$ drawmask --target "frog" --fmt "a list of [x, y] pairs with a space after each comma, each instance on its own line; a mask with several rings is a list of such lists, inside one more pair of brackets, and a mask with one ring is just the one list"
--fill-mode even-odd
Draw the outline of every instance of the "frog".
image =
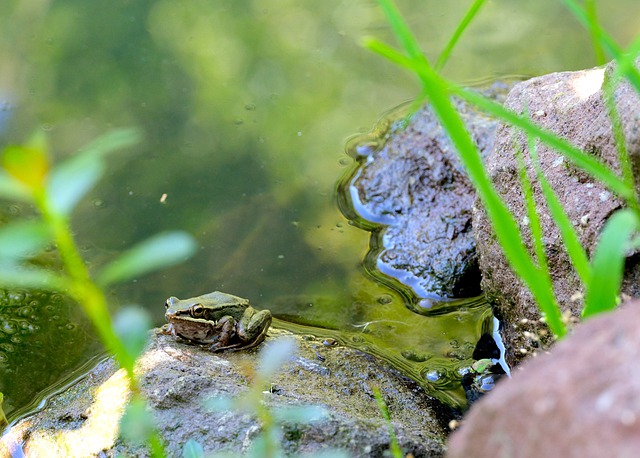
[[165, 317], [168, 323], [161, 331], [165, 334], [171, 334], [192, 343], [204, 346], [214, 352], [229, 350], [233, 351], [251, 348], [257, 346], [265, 339], [272, 320], [272, 316], [270, 310], [256, 310], [250, 305], [249, 300], [219, 291], [215, 291], [210, 293], [182, 300], [173, 296], [168, 298], [165, 303]]

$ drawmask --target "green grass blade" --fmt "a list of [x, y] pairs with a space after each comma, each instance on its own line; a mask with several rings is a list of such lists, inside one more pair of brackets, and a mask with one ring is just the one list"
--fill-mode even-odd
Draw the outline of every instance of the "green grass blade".
[[590, 268], [587, 255], [580, 242], [579, 237], [572, 224], [561, 203], [550, 184], [542, 172], [537, 154], [537, 150], [534, 139], [528, 136], [529, 150], [534, 168], [546, 202], [553, 220], [559, 229], [566, 250], [573, 266], [585, 286], [590, 279]]
[[596, 6], [595, 0], [585, 0], [585, 5], [584, 9], [590, 26], [590, 34], [595, 57], [596, 65], [603, 65], [606, 63], [606, 59], [604, 51], [600, 43], [599, 37], [595, 35], [592, 31], [595, 25], [598, 24]]
[[618, 60], [619, 64], [618, 69], [619, 73], [624, 75], [633, 85], [638, 93], [640, 93], [640, 73], [633, 63], [640, 52], [640, 35], [625, 52], [613, 39], [598, 23], [590, 18], [588, 13], [574, 0], [563, 0], [565, 5], [583, 26], [589, 30], [592, 37], [597, 39], [603, 49], [614, 59]]
[[426, 60], [423, 55], [419, 43], [404, 20], [396, 6], [392, 0], [378, 0], [378, 3], [385, 14], [390, 25], [398, 41], [411, 59], [414, 60]]
[[522, 238], [516, 222], [488, 178], [484, 169], [480, 155], [476, 148], [461, 119], [446, 95], [446, 87], [435, 73], [430, 76], [430, 84], [425, 88], [433, 107], [443, 126], [447, 131], [459, 153], [471, 180], [474, 184], [485, 207], [498, 239], [510, 264], [518, 276], [523, 279], [530, 289], [547, 320], [552, 332], [560, 337], [566, 333], [559, 309], [554, 298], [551, 284], [541, 271], [536, 267], [522, 243]]
[[524, 195], [524, 199], [527, 211], [527, 216], [532, 236], [534, 250], [539, 268], [546, 277], [550, 278], [548, 272], [548, 267], [546, 254], [544, 248], [542, 230], [539, 215], [537, 210], [532, 187], [531, 182], [528, 177], [524, 161], [522, 149], [516, 148], [514, 144], [514, 149], [516, 152], [516, 157], [520, 182]]
[[618, 59], [618, 65], [616, 69], [616, 74], [625, 76], [634, 87], [637, 93], [640, 94], [640, 73], [635, 64], [636, 59], [640, 56], [640, 34], [625, 51], [622, 56]]
[[424, 67], [422, 76], [428, 81], [424, 88], [435, 111], [459, 153], [462, 161], [484, 205], [497, 237], [510, 264], [516, 273], [529, 287], [547, 320], [552, 332], [560, 337], [566, 333], [559, 309], [552, 291], [552, 287], [549, 281], [533, 262], [529, 254], [522, 244], [522, 238], [517, 223], [493, 187], [486, 173], [479, 153], [465, 127], [463, 122], [448, 98], [446, 85], [430, 68]]
[[412, 60], [394, 48], [372, 37], [366, 37], [363, 41], [363, 46], [387, 59], [393, 63], [406, 69], [413, 71], [415, 71], [415, 65]]
[[405, 455], [400, 447], [396, 436], [387, 405], [386, 404], [378, 387], [374, 387], [373, 390], [375, 399], [379, 410], [387, 426], [390, 442], [390, 450], [392, 458], [403, 458]]
[[585, 295], [585, 303], [582, 314], [584, 318], [615, 308], [617, 304], [617, 300], [623, 275], [625, 258], [631, 236], [639, 229], [640, 222], [635, 213], [628, 209], [615, 212], [609, 219], [604, 227], [592, 260], [592, 274]]
[[475, 17], [486, 0], [475, 0], [457, 27], [449, 41], [441, 53], [435, 65], [435, 70], [440, 71], [446, 63], [453, 49], [464, 31]]
[[399, 41], [414, 63], [414, 70], [422, 81], [423, 91], [430, 101], [435, 112], [459, 153], [462, 161], [484, 205], [497, 237], [511, 266], [519, 277], [527, 284], [554, 334], [561, 338], [567, 333], [549, 281], [534, 263], [521, 241], [521, 235], [516, 222], [506, 206], [499, 196], [485, 172], [481, 157], [461, 118], [449, 100], [449, 85], [431, 67], [428, 61], [421, 53], [416, 41], [391, 0], [379, 0]]
[[[618, 82], [618, 77], [614, 76], [613, 78], [605, 78], [603, 88], [605, 105], [611, 122], [614, 141], [617, 149], [619, 162], [621, 166], [623, 178], [626, 184], [630, 189], [634, 189], [635, 184], [632, 165], [625, 139], [622, 123], [619, 116], [615, 100], [615, 88]], [[628, 201], [628, 205], [635, 211], [640, 214], [640, 205], [637, 200], [637, 196], [634, 192], [632, 196]]]
[[597, 41], [602, 49], [608, 53], [611, 57], [615, 59], [622, 53], [622, 49], [620, 47], [606, 32], [595, 19], [595, 17], [591, 17], [587, 10], [580, 5], [576, 0], [562, 0], [565, 5], [574, 16], [590, 33], [593, 39]]
[[561, 137], [535, 124], [526, 117], [520, 116], [498, 103], [484, 97], [478, 93], [452, 84], [449, 88], [452, 93], [474, 104], [483, 110], [524, 131], [529, 135], [537, 138], [559, 152], [570, 161], [588, 173], [596, 179], [604, 183], [611, 190], [627, 201], [634, 197], [634, 190], [629, 188], [626, 183], [605, 165], [594, 157], [585, 153]]

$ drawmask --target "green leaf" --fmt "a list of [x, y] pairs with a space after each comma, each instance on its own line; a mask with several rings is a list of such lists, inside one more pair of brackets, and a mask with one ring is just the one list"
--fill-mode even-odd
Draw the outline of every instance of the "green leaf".
[[[2, 160], [2, 164], [7, 173], [31, 190], [40, 190], [49, 171], [48, 155], [46, 149], [41, 149], [37, 147], [10, 145], [3, 150]], [[39, 145], [39, 142], [33, 144]]]
[[200, 443], [193, 439], [189, 439], [184, 445], [182, 454], [183, 458], [200, 458], [204, 457], [204, 448]]
[[68, 282], [64, 277], [47, 270], [34, 267], [30, 267], [9, 263], [0, 264], [0, 287], [5, 288], [16, 288], [39, 289], [50, 291], [65, 292], [69, 291], [69, 286]]
[[307, 423], [321, 420], [327, 417], [328, 413], [327, 410], [319, 406], [282, 406], [274, 409], [272, 413], [274, 419], [278, 422]]
[[111, 131], [99, 137], [83, 147], [79, 149], [76, 155], [84, 155], [100, 157], [104, 157], [105, 155], [127, 147], [132, 146], [140, 142], [142, 138], [142, 134], [140, 130], [135, 128], [124, 128]]
[[106, 133], [79, 150], [76, 154], [55, 168], [51, 173], [48, 183], [49, 202], [52, 210], [60, 214], [69, 214], [77, 203], [95, 184], [102, 177], [105, 168], [104, 161], [105, 156], [118, 150], [136, 144], [141, 138], [140, 132], [136, 129], [120, 129]]
[[212, 411], [221, 412], [232, 410], [238, 407], [237, 404], [233, 398], [226, 396], [212, 396], [204, 401], [204, 407]]
[[640, 227], [640, 221], [635, 213], [628, 209], [615, 212], [607, 221], [603, 229], [593, 256], [591, 277], [585, 293], [585, 304], [581, 315], [586, 318], [602, 312], [611, 310], [616, 307], [624, 270], [624, 264], [631, 237]]
[[264, 345], [260, 352], [260, 356], [257, 373], [262, 380], [269, 380], [282, 366], [290, 358], [297, 352], [297, 347], [294, 339], [285, 337], [283, 337]]
[[116, 333], [120, 339], [131, 360], [135, 360], [142, 352], [147, 342], [147, 332], [152, 326], [148, 312], [138, 307], [128, 306], [118, 311], [114, 319], [113, 324]]
[[9, 174], [4, 170], [0, 169], [0, 198], [11, 200], [30, 201], [32, 200], [32, 194], [27, 186]]
[[154, 422], [150, 413], [146, 409], [146, 404], [144, 400], [139, 397], [134, 397], [129, 403], [123, 416], [120, 422], [120, 431], [123, 438], [135, 444], [144, 444], [151, 438], [154, 432]]
[[51, 210], [59, 214], [68, 215], [77, 203], [95, 184], [100, 179], [104, 172], [104, 165], [98, 156], [80, 155], [69, 159], [53, 170], [48, 182], [48, 191], [49, 203]]
[[192, 236], [183, 231], [176, 231], [156, 235], [142, 242], [124, 253], [103, 268], [98, 275], [98, 283], [103, 286], [131, 279], [184, 261], [195, 253], [197, 246]]
[[0, 257], [5, 259], [18, 260], [35, 255], [49, 244], [52, 238], [51, 234], [47, 225], [42, 220], [27, 220], [9, 223], [0, 229]]

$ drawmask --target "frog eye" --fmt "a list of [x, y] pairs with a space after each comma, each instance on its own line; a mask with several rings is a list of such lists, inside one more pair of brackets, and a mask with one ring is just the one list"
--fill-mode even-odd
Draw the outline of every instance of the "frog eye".
[[206, 311], [205, 307], [202, 306], [202, 304], [194, 304], [191, 308], [191, 313], [192, 317], [196, 318], [200, 318], [203, 317]]

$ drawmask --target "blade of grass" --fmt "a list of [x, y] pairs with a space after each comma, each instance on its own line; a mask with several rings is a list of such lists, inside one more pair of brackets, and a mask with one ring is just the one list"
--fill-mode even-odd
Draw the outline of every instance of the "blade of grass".
[[618, 64], [616, 70], [616, 74], [625, 76], [634, 87], [637, 93], [640, 94], [640, 73], [637, 68], [635, 62], [640, 55], [640, 34], [625, 51], [621, 57], [617, 60]]
[[606, 32], [592, 15], [575, 0], [562, 0], [566, 7], [583, 26], [589, 31], [592, 38], [593, 39], [598, 42], [602, 49], [608, 53], [611, 58], [617, 58], [622, 52], [622, 50], [618, 44]]
[[391, 455], [395, 458], [400, 458], [404, 457], [404, 454], [398, 443], [387, 405], [386, 404], [378, 387], [374, 387], [373, 391], [376, 402], [379, 410], [387, 426], [389, 436], [390, 440], [390, 449]]
[[415, 66], [412, 60], [391, 46], [372, 37], [365, 37], [362, 42], [363, 46], [372, 51], [387, 59], [393, 63], [411, 71], [415, 71]]
[[448, 59], [453, 49], [464, 31], [475, 17], [486, 0], [475, 0], [457, 27], [449, 41], [439, 56], [434, 67], [437, 72], [441, 71]]
[[[484, 205], [497, 237], [511, 266], [519, 277], [527, 284], [547, 321], [553, 333], [561, 337], [566, 333], [556, 301], [552, 291], [552, 286], [533, 262], [529, 254], [522, 244], [520, 232], [515, 220], [493, 187], [484, 169], [480, 155], [476, 148], [459, 115], [449, 100], [449, 84], [437, 75], [423, 55], [415, 52], [416, 42], [395, 6], [384, 8], [390, 23], [403, 46], [411, 56], [423, 85], [423, 89], [430, 101], [434, 110], [459, 153], [462, 161]], [[391, 0], [379, 0], [380, 5], [389, 5]]]
[[[600, 42], [599, 38], [591, 31], [590, 35], [594, 52], [595, 60], [597, 65], [604, 65], [606, 62], [605, 54]], [[588, 20], [590, 24], [597, 24], [598, 22], [597, 17], [596, 4], [595, 0], [585, 0], [585, 7], [584, 9]]]
[[628, 209], [615, 212], [609, 219], [604, 227], [593, 257], [591, 278], [587, 285], [585, 296], [585, 303], [582, 314], [584, 318], [615, 308], [617, 304], [617, 300], [623, 275], [625, 258], [631, 236], [638, 230], [640, 221], [635, 213]]
[[624, 75], [633, 85], [638, 93], [640, 93], [640, 73], [633, 63], [640, 52], [640, 35], [624, 52], [621, 48], [606, 31], [602, 28], [598, 22], [589, 17], [589, 14], [574, 0], [562, 0], [565, 5], [582, 25], [590, 31], [591, 36], [597, 39], [603, 49], [614, 59], [618, 60], [619, 63], [617, 71]]
[[534, 249], [539, 268], [543, 274], [547, 277], [549, 282], [552, 282], [549, 275], [547, 259], [544, 247], [541, 224], [534, 197], [532, 186], [527, 174], [522, 150], [514, 145], [520, 181], [524, 194], [524, 198], [527, 210], [527, 215], [532, 236]]
[[476, 92], [451, 84], [447, 89], [465, 100], [469, 101], [483, 110], [524, 131], [529, 135], [535, 137], [556, 150], [573, 163], [607, 186], [612, 191], [627, 201], [634, 197], [634, 190], [629, 188], [626, 183], [605, 165], [594, 157], [585, 153], [562, 138], [547, 130], [542, 128], [526, 118], [517, 114], [498, 103], [484, 97]]
[[421, 50], [420, 46], [415, 37], [406, 23], [392, 0], [378, 0], [378, 3], [382, 9], [397, 39], [410, 58], [415, 61], [426, 60]]
[[[610, 78], [606, 78], [603, 84], [604, 100], [612, 127], [613, 136], [617, 151], [619, 161], [622, 171], [623, 179], [628, 187], [633, 190], [635, 186], [632, 164], [627, 147], [621, 119], [618, 112], [615, 99], [615, 89], [617, 85], [619, 77], [615, 76]], [[640, 215], [640, 205], [638, 202], [636, 193], [633, 193], [632, 198], [628, 199], [627, 203], [636, 213]]]
[[535, 141], [532, 136], [528, 136], [529, 151], [539, 184], [543, 193], [548, 208], [555, 223], [559, 229], [563, 242], [573, 266], [582, 281], [583, 285], [586, 285], [590, 278], [590, 268], [587, 255], [580, 242], [578, 235], [573, 226], [561, 203], [550, 184], [544, 175], [540, 166]]

